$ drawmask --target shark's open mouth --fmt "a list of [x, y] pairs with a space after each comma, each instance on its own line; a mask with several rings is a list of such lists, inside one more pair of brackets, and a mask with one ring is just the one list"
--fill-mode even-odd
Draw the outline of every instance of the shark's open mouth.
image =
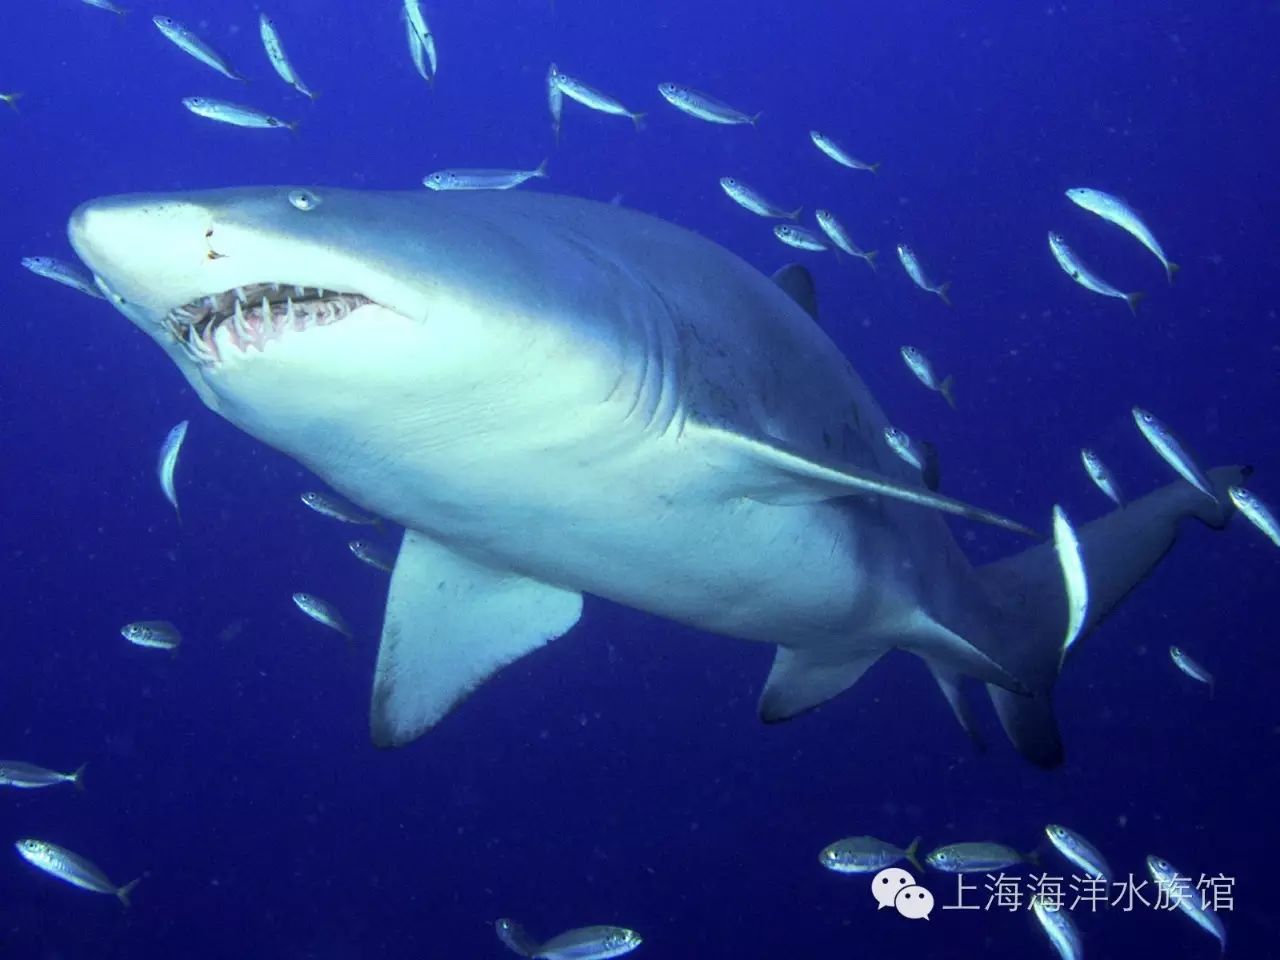
[[200, 363], [216, 363], [222, 359], [222, 352], [228, 345], [246, 353], [251, 346], [262, 351], [267, 343], [290, 331], [302, 332], [310, 327], [331, 325], [373, 301], [359, 294], [277, 284], [256, 284], [197, 299], [170, 311], [164, 321], [170, 332], [192, 358]]

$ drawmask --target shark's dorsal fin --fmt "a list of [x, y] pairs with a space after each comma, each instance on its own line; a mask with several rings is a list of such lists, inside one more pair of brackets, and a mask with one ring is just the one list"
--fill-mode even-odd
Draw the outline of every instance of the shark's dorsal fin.
[[724, 460], [727, 493], [774, 504], [800, 504], [853, 495], [878, 495], [900, 500], [998, 526], [1033, 537], [1039, 536], [1034, 530], [994, 513], [846, 463], [823, 463], [791, 451], [779, 445], [717, 428], [708, 428], [711, 432], [709, 449]]
[[482, 566], [447, 549], [411, 529], [405, 533], [392, 576], [374, 682], [370, 719], [372, 740], [379, 746], [399, 746], [422, 734], [497, 670], [568, 631], [578, 621], [582, 607], [581, 594]]
[[814, 320], [818, 320], [818, 308], [816, 294], [816, 287], [811, 274], [806, 268], [798, 264], [788, 264], [773, 274], [772, 281], [809, 314]]

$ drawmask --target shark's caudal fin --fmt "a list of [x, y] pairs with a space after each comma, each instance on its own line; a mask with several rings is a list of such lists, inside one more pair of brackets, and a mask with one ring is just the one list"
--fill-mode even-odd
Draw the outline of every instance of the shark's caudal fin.
[[578, 621], [582, 607], [581, 594], [481, 566], [411, 530], [406, 532], [393, 572], [376, 669], [370, 716], [371, 736], [377, 746], [398, 746], [417, 738], [498, 669], [567, 632]]
[[[992, 641], [986, 652], [1031, 688], [1032, 696], [1019, 696], [990, 684], [988, 688], [1003, 727], [1019, 751], [1041, 767], [1054, 767], [1062, 761], [1063, 750], [1052, 706], [1052, 686], [1057, 677], [1062, 644], [1067, 627], [1067, 604], [1063, 577], [1051, 542], [977, 570], [988, 598], [995, 608]], [[1179, 480], [1078, 529], [1090, 597], [1085, 633], [1103, 619], [1151, 570], [1173, 545], [1181, 519], [1192, 515], [1213, 528], [1223, 527], [1231, 509], [1214, 503], [1189, 484]], [[1209, 474], [1222, 504], [1227, 504], [1226, 489], [1249, 474], [1249, 468], [1221, 467]]]

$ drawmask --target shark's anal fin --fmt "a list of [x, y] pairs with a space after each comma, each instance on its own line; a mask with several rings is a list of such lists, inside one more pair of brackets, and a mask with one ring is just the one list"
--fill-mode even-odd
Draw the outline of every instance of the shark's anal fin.
[[[990, 655], [1031, 688], [1031, 697], [1019, 697], [994, 687], [988, 687], [1001, 722], [1019, 752], [1041, 766], [1052, 767], [1063, 761], [1062, 747], [1052, 707], [1052, 688], [1058, 673], [1062, 644], [1068, 623], [1064, 581], [1051, 542], [981, 568], [978, 574], [993, 609]], [[1174, 543], [1181, 519], [1192, 515], [1213, 528], [1223, 527], [1230, 512], [1189, 484], [1179, 480], [1078, 529], [1091, 602], [1081, 637], [1099, 623], [1154, 567]], [[1246, 467], [1221, 467], [1208, 474], [1221, 503], [1226, 503], [1225, 490], [1249, 474]], [[1071, 649], [1073, 657], [1080, 648], [1079, 643]]]
[[580, 619], [582, 595], [479, 565], [411, 530], [406, 531], [393, 572], [375, 674], [370, 714], [371, 737], [377, 746], [400, 746], [422, 734], [497, 670], [568, 631]]
[[759, 701], [759, 716], [763, 722], [772, 723], [783, 721], [809, 710], [834, 697], [858, 681], [866, 671], [883, 654], [883, 650], [851, 657], [837, 657], [779, 646], [769, 675]]
[[986, 743], [978, 727], [969, 701], [966, 697], [962, 684], [962, 676], [957, 672], [934, 662], [928, 662], [929, 669], [948, 703], [958, 723], [979, 752], [986, 752]]
[[882, 496], [987, 523], [1034, 537], [1038, 536], [1034, 530], [994, 513], [850, 464], [818, 462], [776, 444], [717, 429], [714, 441], [710, 446], [724, 462], [729, 480], [726, 493], [775, 504], [802, 504], [845, 496], [868, 495]]

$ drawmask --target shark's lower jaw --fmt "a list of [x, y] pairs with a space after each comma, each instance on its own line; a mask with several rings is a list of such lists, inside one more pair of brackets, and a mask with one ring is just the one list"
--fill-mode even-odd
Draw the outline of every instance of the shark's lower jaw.
[[304, 332], [310, 328], [330, 325], [343, 319], [357, 309], [374, 302], [360, 294], [278, 284], [254, 284], [199, 298], [171, 310], [163, 319], [164, 326], [193, 361], [207, 365], [218, 365], [231, 349], [247, 354], [252, 347], [262, 353], [267, 344], [286, 336]]

